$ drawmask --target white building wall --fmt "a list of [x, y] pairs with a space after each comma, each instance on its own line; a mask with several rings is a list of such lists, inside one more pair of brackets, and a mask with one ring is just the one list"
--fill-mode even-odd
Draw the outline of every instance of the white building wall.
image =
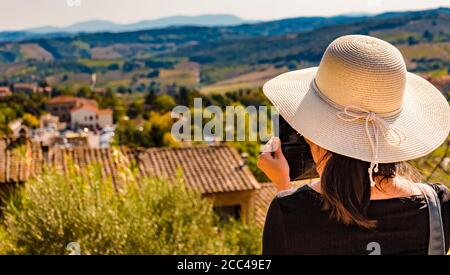
[[77, 109], [79, 110], [72, 111], [71, 114], [71, 122], [72, 128], [76, 127], [77, 126], [90, 126], [95, 127], [98, 123], [97, 115], [95, 111], [88, 109]]
[[107, 113], [103, 114], [99, 114], [98, 119], [98, 123], [101, 128], [103, 128], [107, 126], [111, 126], [113, 125], [113, 121], [112, 114], [110, 113]]

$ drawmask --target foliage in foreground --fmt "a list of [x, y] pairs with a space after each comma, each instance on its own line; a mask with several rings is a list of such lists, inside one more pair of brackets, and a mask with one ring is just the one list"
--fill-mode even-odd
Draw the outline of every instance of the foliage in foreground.
[[149, 178], [137, 178], [129, 170], [123, 169], [122, 176], [124, 183], [119, 192], [115, 190], [112, 180], [102, 178], [99, 167], [91, 167], [82, 171], [84, 176], [74, 166], [66, 175], [51, 169], [31, 181], [15, 195], [9, 197], [3, 210], [4, 220], [0, 232], [0, 252], [8, 254], [68, 254], [67, 244], [71, 242], [79, 242], [82, 254], [251, 254], [260, 253], [260, 230], [237, 221], [219, 222], [210, 202], [204, 199], [187, 187], [181, 179], [173, 183], [163, 179]]

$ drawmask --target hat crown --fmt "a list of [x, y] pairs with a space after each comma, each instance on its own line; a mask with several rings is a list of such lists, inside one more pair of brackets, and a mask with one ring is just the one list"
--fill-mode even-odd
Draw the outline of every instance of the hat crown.
[[393, 112], [400, 109], [402, 105], [406, 81], [406, 65], [400, 52], [392, 45], [382, 40], [368, 36], [358, 35], [347, 35], [334, 40], [327, 48], [321, 61], [319, 67], [316, 77], [316, 84], [322, 94], [335, 103], [341, 106], [347, 106], [351, 105], [366, 109], [372, 112], [379, 113], [386, 113]]

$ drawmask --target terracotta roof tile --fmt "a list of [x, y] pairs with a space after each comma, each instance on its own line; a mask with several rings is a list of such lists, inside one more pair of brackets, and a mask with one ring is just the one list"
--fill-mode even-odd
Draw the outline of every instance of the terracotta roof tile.
[[67, 103], [71, 102], [76, 101], [76, 97], [70, 96], [57, 96], [52, 98], [47, 101], [47, 104], [56, 104]]
[[70, 110], [71, 113], [79, 110], [84, 109], [90, 110], [96, 113], [98, 110], [99, 109], [95, 106], [89, 105], [82, 105], [75, 107]]
[[82, 105], [75, 107], [70, 110], [71, 113], [79, 110], [84, 109], [90, 110], [96, 113], [97, 115], [112, 114], [113, 111], [110, 109], [98, 109], [96, 106], [88, 104], [83, 104], [85, 105]]
[[57, 96], [48, 100], [47, 103], [48, 105], [61, 104], [71, 103], [74, 102], [79, 104], [80, 105], [88, 105], [97, 106], [97, 102], [95, 100], [78, 97], [70, 96]]
[[256, 224], [261, 227], [264, 226], [267, 211], [271, 202], [276, 195], [277, 194], [277, 190], [274, 184], [272, 183], [261, 183], [261, 188], [256, 192], [255, 203], [255, 212], [254, 210], [255, 215], [254, 219]]
[[16, 83], [12, 85], [15, 87], [24, 88], [34, 88], [38, 86], [36, 83]]
[[205, 194], [234, 191], [239, 191], [259, 189], [260, 186], [246, 166], [242, 166], [242, 160], [236, 150], [228, 145], [200, 146], [176, 148], [152, 148], [145, 150], [133, 150], [123, 147], [116, 149], [107, 148], [99, 149], [83, 147], [77, 147], [70, 149], [50, 148], [46, 155], [38, 144], [29, 142], [27, 146], [27, 152], [25, 156], [19, 155], [11, 149], [12, 140], [0, 139], [0, 183], [26, 182], [30, 176], [41, 172], [43, 167], [49, 165], [67, 172], [69, 159], [75, 164], [82, 167], [92, 163], [100, 163], [103, 176], [110, 175], [116, 180], [117, 174], [117, 168], [121, 165], [135, 163], [138, 167], [141, 175], [166, 177], [172, 179], [176, 178], [179, 170], [183, 171], [183, 176], [187, 184], [201, 193]]
[[9, 87], [4, 87], [0, 86], [0, 96], [8, 96], [12, 95], [12, 93]]
[[107, 114], [112, 114], [113, 110], [112, 112], [112, 109], [98, 109], [97, 113], [98, 115]]
[[218, 145], [214, 146], [203, 146], [172, 148], [151, 148], [139, 154], [140, 163], [142, 163], [141, 171], [143, 170], [148, 174], [155, 174], [166, 177], [175, 177], [180, 169], [183, 173], [183, 176], [186, 182], [192, 187], [202, 193], [212, 193], [232, 191], [238, 191], [258, 189], [259, 184], [250, 172], [247, 167], [241, 167], [242, 161], [235, 149], [226, 145]]
[[[275, 197], [278, 191], [274, 184], [270, 182], [266, 183], [260, 183], [261, 188], [256, 191], [255, 202], [254, 220], [256, 225], [263, 227], [264, 225], [268, 209], [272, 201]], [[307, 180], [293, 181], [292, 185], [297, 188], [305, 184], [308, 184], [318, 180], [319, 179], [305, 179]]]

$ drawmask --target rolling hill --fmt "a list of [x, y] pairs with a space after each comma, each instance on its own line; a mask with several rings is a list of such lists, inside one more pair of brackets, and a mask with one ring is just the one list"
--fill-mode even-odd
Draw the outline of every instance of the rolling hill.
[[172, 16], [149, 20], [143, 20], [138, 22], [127, 24], [121, 24], [105, 20], [91, 20], [77, 23], [64, 27], [44, 26], [17, 31], [8, 31], [0, 32], [0, 42], [23, 41], [23, 40], [44, 38], [73, 36], [79, 33], [113, 32], [127, 32], [154, 29], [181, 26], [233, 26], [253, 22], [242, 19], [233, 15], [223, 14], [207, 14], [196, 16]]
[[177, 26], [232, 26], [247, 23], [247, 21], [233, 15], [223, 14], [206, 14], [208, 15], [190, 16], [172, 16], [160, 18], [152, 20], [145, 20], [129, 24], [121, 24], [105, 20], [92, 20], [78, 23], [65, 27], [56, 27], [48, 26], [29, 29], [25, 31], [32, 33], [74, 33], [113, 32], [136, 31], [149, 29], [162, 28]]
[[[394, 44], [403, 52], [409, 69], [420, 72], [431, 72], [450, 68], [450, 8], [442, 8], [422, 11], [389, 13], [372, 16], [303, 17], [234, 26], [208, 27], [200, 26], [174, 27], [114, 33], [110, 32], [75, 34], [63, 37], [45, 37], [28, 39], [24, 41], [0, 43], [0, 82], [22, 81], [51, 80], [61, 84], [72, 83], [77, 79], [89, 79], [89, 75], [95, 72], [100, 84], [106, 87], [116, 87], [127, 84], [133, 89], [145, 89], [146, 84], [155, 81], [163, 85], [170, 85], [177, 82], [176, 76], [182, 76], [184, 85], [200, 86], [204, 91], [223, 91], [233, 89], [258, 87], [266, 79], [281, 71], [294, 69], [318, 64], [325, 48], [336, 37], [347, 34], [369, 34], [386, 40]], [[178, 64], [195, 64], [195, 70], [180, 70]]]
[[376, 36], [395, 44], [403, 44], [409, 42], [410, 37], [420, 39], [427, 30], [432, 37], [437, 36], [441, 42], [450, 42], [450, 14], [447, 9], [428, 11], [407, 13], [396, 16], [381, 16], [372, 17], [359, 21], [322, 27], [304, 32], [267, 36], [260, 36], [243, 39], [227, 41], [225, 44], [220, 41], [212, 41], [207, 45], [196, 45], [180, 48], [174, 53], [169, 54], [173, 56], [188, 56], [191, 60], [206, 64], [253, 64], [286, 64], [292, 61], [303, 61], [315, 63], [319, 62], [322, 54], [328, 44], [337, 37], [347, 34], [368, 34]]

